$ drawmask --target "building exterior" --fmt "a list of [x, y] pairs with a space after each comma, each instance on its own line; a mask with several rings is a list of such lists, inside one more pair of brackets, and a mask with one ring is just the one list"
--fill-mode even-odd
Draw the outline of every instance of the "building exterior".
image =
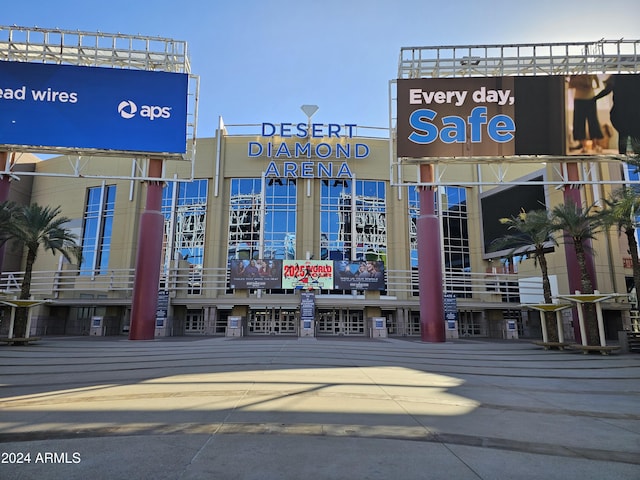
[[[219, 129], [215, 138], [199, 139], [192, 181], [168, 182], [163, 190], [162, 212], [165, 217], [163, 253], [155, 335], [281, 335], [420, 336], [416, 219], [420, 212], [416, 186], [392, 186], [389, 175], [390, 140], [371, 129], [341, 126], [345, 135], [336, 136], [337, 126], [293, 123], [306, 137], [288, 135], [289, 124], [257, 126], [255, 134], [232, 134], [232, 127]], [[27, 193], [17, 181], [10, 194], [19, 201], [61, 206], [83, 249], [83, 264], [73, 265], [42, 251], [36, 261], [32, 292], [36, 298], [49, 300], [35, 311], [31, 334], [125, 335], [129, 328], [139, 217], [144, 207], [146, 183], [117, 179], [128, 176], [139, 160], [106, 157], [95, 159], [85, 168], [85, 176], [102, 175], [113, 179], [55, 177], [77, 159], [62, 156], [24, 164], [37, 172]], [[537, 313], [521, 308], [521, 304], [541, 302], [541, 278], [534, 260], [492, 255], [483, 234], [491, 221], [510, 214], [525, 185], [439, 187], [437, 207], [441, 221], [444, 288], [448, 298], [447, 337], [539, 338], [540, 324]], [[354, 269], [361, 261], [383, 266], [384, 282], [344, 289], [333, 284], [291, 289], [278, 282], [259, 288], [240, 283], [231, 266], [309, 260], [335, 264], [335, 276], [341, 264]], [[600, 235], [594, 244], [597, 285], [601, 292], [627, 293], [632, 274], [624, 242], [615, 231]], [[601, 182], [581, 187], [588, 202], [606, 198], [616, 186], [605, 182], [625, 179], [624, 163], [603, 160], [590, 166]], [[507, 175], [513, 181], [559, 180], [555, 164], [514, 164]], [[617, 338], [617, 331], [631, 325], [626, 297], [605, 304], [605, 324], [609, 338]], [[563, 244], [548, 255], [555, 295], [570, 293]], [[470, 181], [489, 174], [495, 165], [450, 165], [440, 174], [443, 182]], [[8, 295], [16, 291], [22, 274], [15, 264], [20, 252], [8, 247], [4, 264], [14, 267], [1, 273], [0, 289]], [[548, 207], [563, 201], [561, 189], [536, 182], [534, 189]], [[165, 176], [189, 177], [189, 162], [167, 162]], [[573, 335], [571, 312], [565, 315], [566, 336]], [[285, 135], [266, 135], [274, 127]], [[304, 313], [310, 299], [312, 314]], [[306, 134], [316, 128], [317, 137]]]
[[[0, 45], [4, 70], [27, 71], [24, 77], [37, 86], [37, 70], [65, 72], [64, 81], [73, 81], [74, 91], [63, 92], [65, 107], [73, 104], [89, 83], [84, 75], [112, 75], [127, 86], [134, 80], [144, 89], [151, 77], [159, 95], [176, 92], [157, 104], [136, 103], [117, 96], [94, 95], [109, 122], [102, 128], [67, 129], [58, 124], [42, 139], [58, 110], [46, 110], [37, 129], [26, 126], [17, 140], [5, 131], [0, 156], [6, 165], [0, 177], [1, 193], [18, 202], [60, 206], [83, 251], [80, 266], [41, 252], [35, 264], [31, 293], [44, 303], [33, 309], [32, 334], [121, 335], [134, 330], [141, 310], [152, 304], [141, 301], [140, 284], [156, 295], [155, 335], [420, 336], [426, 325], [443, 324], [447, 337], [538, 338], [541, 330], [539, 314], [525, 305], [543, 302], [540, 272], [526, 251], [496, 250], [496, 242], [504, 233], [499, 220], [529, 209], [550, 208], [568, 201], [600, 205], [621, 185], [638, 182], [638, 175], [624, 163], [633, 133], [619, 123], [622, 106], [638, 106], [638, 41], [601, 41], [596, 43], [414, 48], [402, 49], [396, 82], [390, 82], [390, 121], [387, 129], [312, 122], [313, 112], [303, 109], [307, 120], [266, 121], [258, 125], [224, 126], [221, 119], [214, 138], [195, 139], [197, 89], [183, 42], [133, 37], [124, 52], [117, 48], [120, 33], [86, 50], [80, 32], [55, 32], [63, 47], [59, 57], [50, 57], [50, 31], [34, 30], [24, 43], [10, 35]], [[592, 245], [592, 270], [597, 290], [617, 295], [603, 305], [606, 336], [616, 339], [618, 330], [640, 327], [626, 295], [633, 281], [626, 241], [615, 231], [601, 232]], [[547, 258], [554, 297], [575, 291], [575, 269], [568, 266], [572, 254], [563, 243], [549, 246]], [[0, 294], [10, 298], [19, 292], [24, 264], [22, 251], [9, 244], [3, 253]], [[145, 279], [138, 266], [155, 258], [144, 243], [162, 239], [159, 282], [154, 273]], [[159, 210], [165, 225], [150, 238], [148, 229], [141, 228], [143, 215], [156, 216]], [[573, 313], [563, 311], [565, 339], [578, 337]], [[43, 145], [58, 156], [41, 161], [26, 152]], [[3, 115], [31, 114], [17, 102]], [[145, 136], [142, 147], [130, 133], [133, 124]], [[579, 81], [589, 80], [586, 108]], [[98, 143], [83, 144], [91, 134], [99, 134]], [[429, 236], [429, 252], [417, 234]], [[22, 96], [22, 86], [3, 96]], [[76, 110], [77, 125], [87, 126]], [[157, 179], [163, 182], [161, 203]]]

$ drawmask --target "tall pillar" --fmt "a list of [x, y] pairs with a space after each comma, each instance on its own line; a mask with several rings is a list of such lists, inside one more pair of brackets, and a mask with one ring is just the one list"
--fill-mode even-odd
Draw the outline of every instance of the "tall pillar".
[[[427, 342], [445, 342], [443, 275], [441, 257], [440, 226], [439, 220], [435, 209], [436, 191], [434, 187], [421, 187], [419, 192], [420, 204], [420, 214], [417, 220], [417, 235], [420, 309], [421, 339]], [[421, 181], [432, 183], [434, 178], [432, 165], [420, 165]]]
[[[129, 336], [129, 340], [154, 340], [156, 314], [158, 299], [158, 290], [161, 264], [162, 244], [164, 229], [164, 218], [161, 212], [163, 187], [162, 182], [149, 181], [147, 187], [147, 194], [145, 211], [140, 216], [137, 250], [136, 265], [132, 302], [131, 321]], [[162, 159], [149, 159], [149, 167], [148, 178], [161, 177], [162, 169]]]

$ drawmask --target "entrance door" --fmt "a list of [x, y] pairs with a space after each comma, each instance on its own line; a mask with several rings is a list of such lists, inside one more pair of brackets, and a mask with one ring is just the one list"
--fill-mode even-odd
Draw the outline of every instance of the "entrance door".
[[293, 335], [297, 334], [297, 327], [296, 316], [295, 311], [281, 310], [274, 310], [276, 331], [281, 334], [289, 335]]
[[480, 312], [464, 311], [459, 311], [458, 328], [458, 333], [460, 338], [473, 337], [486, 336], [482, 327], [482, 320]]
[[296, 335], [297, 331], [294, 311], [283, 310], [275, 308], [266, 308], [268, 309], [251, 310], [248, 326], [248, 334], [253, 335]]
[[332, 335], [336, 336], [355, 335], [364, 336], [366, 332], [363, 314], [362, 310], [354, 310], [344, 309], [342, 310], [328, 310], [319, 312], [318, 329], [318, 335]]
[[192, 334], [204, 334], [205, 328], [204, 315], [201, 310], [188, 310], [186, 315], [185, 328], [185, 335]]
[[273, 330], [273, 324], [272, 326], [270, 311], [268, 310], [257, 310], [251, 312], [248, 324], [248, 333], [251, 335], [269, 335]]
[[345, 335], [365, 335], [365, 327], [363, 315], [363, 311], [358, 310], [354, 311], [350, 310], [345, 310], [347, 311], [343, 311], [345, 320], [344, 324], [345, 328]]

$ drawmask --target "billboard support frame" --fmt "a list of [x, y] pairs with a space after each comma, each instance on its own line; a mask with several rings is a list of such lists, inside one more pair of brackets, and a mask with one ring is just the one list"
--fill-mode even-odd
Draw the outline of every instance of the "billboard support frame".
[[[103, 148], [88, 148], [94, 144], [78, 142], [86, 147], [70, 148], [69, 143], [56, 139], [48, 142], [37, 136], [9, 137], [9, 144], [0, 145], [0, 149], [10, 160], [19, 152], [66, 154], [78, 155], [67, 176], [79, 177], [107, 178], [103, 176], [82, 173], [91, 158], [102, 156], [132, 157], [131, 175], [126, 180], [147, 181], [146, 206], [140, 217], [136, 258], [136, 272], [132, 299], [130, 340], [152, 340], [155, 335], [155, 316], [158, 300], [164, 217], [161, 212], [162, 192], [165, 181], [176, 181], [175, 176], [167, 180], [167, 160], [188, 160], [190, 164], [189, 180], [193, 180], [196, 142], [199, 77], [191, 75], [186, 42], [166, 38], [116, 34], [97, 33], [51, 29], [0, 26], [0, 61], [13, 66], [12, 71], [34, 71], [29, 64], [55, 64], [41, 69], [66, 70], [67, 66], [96, 68], [92, 74], [101, 70], [103, 77], [109, 68], [109, 76], [113, 77], [115, 70], [123, 70], [116, 75], [121, 79], [125, 70], [163, 74], [162, 79], [169, 79], [171, 74], [187, 75], [163, 85], [171, 91], [184, 92], [186, 104], [177, 125], [170, 125], [170, 132], [176, 134], [172, 142], [156, 144], [154, 140], [136, 144], [94, 143]], [[128, 107], [126, 119], [132, 118], [139, 108], [130, 100], [120, 102], [120, 108]], [[0, 179], [12, 174], [12, 162], [6, 161], [0, 174]], [[152, 113], [155, 109], [163, 115], [166, 107], [142, 105], [140, 112], [142, 118], [144, 107]], [[46, 148], [31, 144], [38, 142], [55, 146]], [[127, 77], [141, 77], [141, 73], [128, 73]], [[48, 176], [46, 172], [34, 172], [40, 176]], [[161, 151], [145, 151], [155, 149], [150, 145], [154, 145]], [[81, 162], [85, 154], [88, 162]], [[24, 143], [13, 145], [16, 140]], [[110, 144], [117, 148], [109, 150]]]
[[[610, 40], [602, 39], [595, 41], [559, 43], [465, 45], [424, 46], [402, 47], [399, 56], [397, 79], [490, 77], [495, 76], [537, 76], [566, 75], [590, 73], [599, 74], [640, 73], [640, 39], [626, 39]], [[392, 186], [490, 186], [508, 183], [497, 177], [481, 182], [459, 182], [445, 183], [438, 181], [438, 174], [432, 182], [404, 181], [408, 176], [419, 179], [419, 175], [406, 167], [415, 166], [417, 170], [420, 165], [426, 163], [435, 164], [437, 171], [441, 164], [534, 163], [599, 162], [626, 162], [626, 155], [539, 155], [432, 157], [413, 158], [397, 157], [394, 146], [390, 144], [390, 181]], [[389, 85], [389, 128], [392, 140], [397, 140], [397, 80], [390, 80]], [[566, 175], [560, 175], [560, 179], [546, 184], [561, 186], [568, 182]], [[618, 183], [630, 184], [626, 181]]]
[[[397, 79], [389, 81], [389, 127], [391, 142], [389, 154], [390, 168], [390, 185], [396, 187], [413, 186], [423, 191], [449, 185], [466, 187], [505, 185], [518, 185], [517, 181], [510, 181], [505, 175], [501, 165], [519, 163], [541, 164], [558, 163], [560, 168], [554, 170], [560, 179], [556, 181], [543, 180], [544, 185], [555, 185], [564, 191], [565, 200], [580, 199], [580, 186], [588, 185], [640, 183], [625, 178], [621, 181], [599, 180], [582, 166], [582, 179], [576, 177], [578, 163], [589, 162], [591, 168], [599, 162], [625, 162], [627, 155], [584, 155], [468, 156], [442, 158], [437, 156], [411, 158], [398, 156], [398, 115], [399, 106], [398, 81], [402, 80], [506, 77], [559, 76], [563, 75], [640, 73], [640, 40], [602, 40], [594, 42], [499, 45], [411, 47], [401, 48]], [[440, 173], [440, 166], [452, 163], [499, 164], [498, 170], [491, 179], [483, 177], [471, 182], [443, 182]], [[437, 333], [441, 330], [443, 319], [429, 308], [420, 304], [420, 319], [423, 341], [444, 342]], [[427, 264], [443, 264], [443, 250], [434, 247], [428, 233], [418, 237], [418, 257]], [[444, 299], [444, 277], [428, 283], [420, 281], [420, 287], [428, 288], [428, 295]], [[570, 289], [578, 277], [578, 269], [570, 264], [570, 254], [566, 251]], [[427, 115], [429, 121], [438, 114], [432, 110], [426, 109], [418, 114]], [[434, 174], [425, 178], [420, 174], [423, 168], [430, 168]], [[434, 133], [430, 132], [429, 138], [418, 138], [424, 143], [433, 142]], [[441, 208], [439, 209], [437, 230], [442, 230]], [[421, 206], [421, 212], [430, 213], [431, 201], [427, 206]], [[419, 127], [423, 126], [422, 117], [416, 117]], [[515, 124], [503, 124], [514, 132]], [[397, 196], [401, 198], [401, 187]], [[488, 115], [485, 107], [483, 115]], [[469, 117], [470, 123], [473, 113]]]
[[[191, 165], [189, 177], [178, 181], [189, 181], [193, 179], [196, 144], [199, 92], [199, 77], [192, 74], [186, 42], [164, 37], [79, 31], [18, 26], [0, 26], [0, 61], [64, 65], [186, 74], [187, 78], [187, 113], [185, 129], [185, 153], [131, 151], [25, 145], [3, 144], [0, 149], [13, 154], [26, 153], [66, 156], [80, 156], [92, 159], [102, 157], [135, 158], [160, 158], [164, 161], [188, 161]], [[157, 178], [119, 177], [90, 174], [76, 162], [76, 166], [69, 173], [55, 176], [157, 181]], [[25, 176], [51, 176], [47, 173], [32, 172], [19, 172]], [[2, 164], [0, 175], [13, 175], [11, 169]], [[172, 178], [160, 178], [164, 181], [177, 181]]]

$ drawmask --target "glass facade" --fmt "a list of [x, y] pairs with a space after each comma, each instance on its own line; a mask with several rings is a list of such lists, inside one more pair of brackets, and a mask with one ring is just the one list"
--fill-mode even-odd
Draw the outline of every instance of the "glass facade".
[[[468, 219], [466, 191], [463, 187], [442, 187], [438, 189], [440, 193], [440, 204], [443, 229], [444, 259], [444, 266], [447, 271], [467, 272], [471, 269], [470, 250], [468, 235]], [[408, 204], [410, 220], [409, 227], [411, 267], [415, 270], [418, 266], [417, 235], [417, 219], [420, 213], [419, 191], [414, 187], [409, 187], [408, 192]]]
[[351, 199], [353, 195], [353, 180], [337, 180], [327, 179], [322, 181], [321, 188], [320, 218], [321, 246], [321, 260], [350, 260], [352, 256], [352, 210]]
[[379, 181], [323, 180], [321, 187], [320, 214], [321, 250], [321, 260], [380, 260], [386, 262], [387, 245], [386, 200], [385, 182]]
[[115, 203], [116, 185], [104, 185], [87, 189], [85, 209], [83, 222], [82, 245], [82, 263], [80, 269], [80, 275], [93, 275], [105, 272], [108, 267], [111, 245], [111, 241]]
[[296, 255], [297, 188], [296, 179], [273, 179], [252, 178], [248, 179], [231, 179], [229, 215], [228, 259], [295, 259]]
[[442, 211], [445, 268], [454, 271], [462, 271], [466, 272], [470, 271], [470, 249], [468, 235], [468, 217], [466, 193], [466, 189], [461, 187], [446, 187], [440, 198], [440, 207]]
[[189, 276], [189, 293], [199, 293], [204, 262], [204, 254], [206, 233], [208, 181], [201, 179], [188, 183], [170, 183], [163, 191], [162, 212], [165, 217], [163, 245], [164, 273], [168, 270], [171, 260], [184, 260], [189, 262], [190, 271]]

